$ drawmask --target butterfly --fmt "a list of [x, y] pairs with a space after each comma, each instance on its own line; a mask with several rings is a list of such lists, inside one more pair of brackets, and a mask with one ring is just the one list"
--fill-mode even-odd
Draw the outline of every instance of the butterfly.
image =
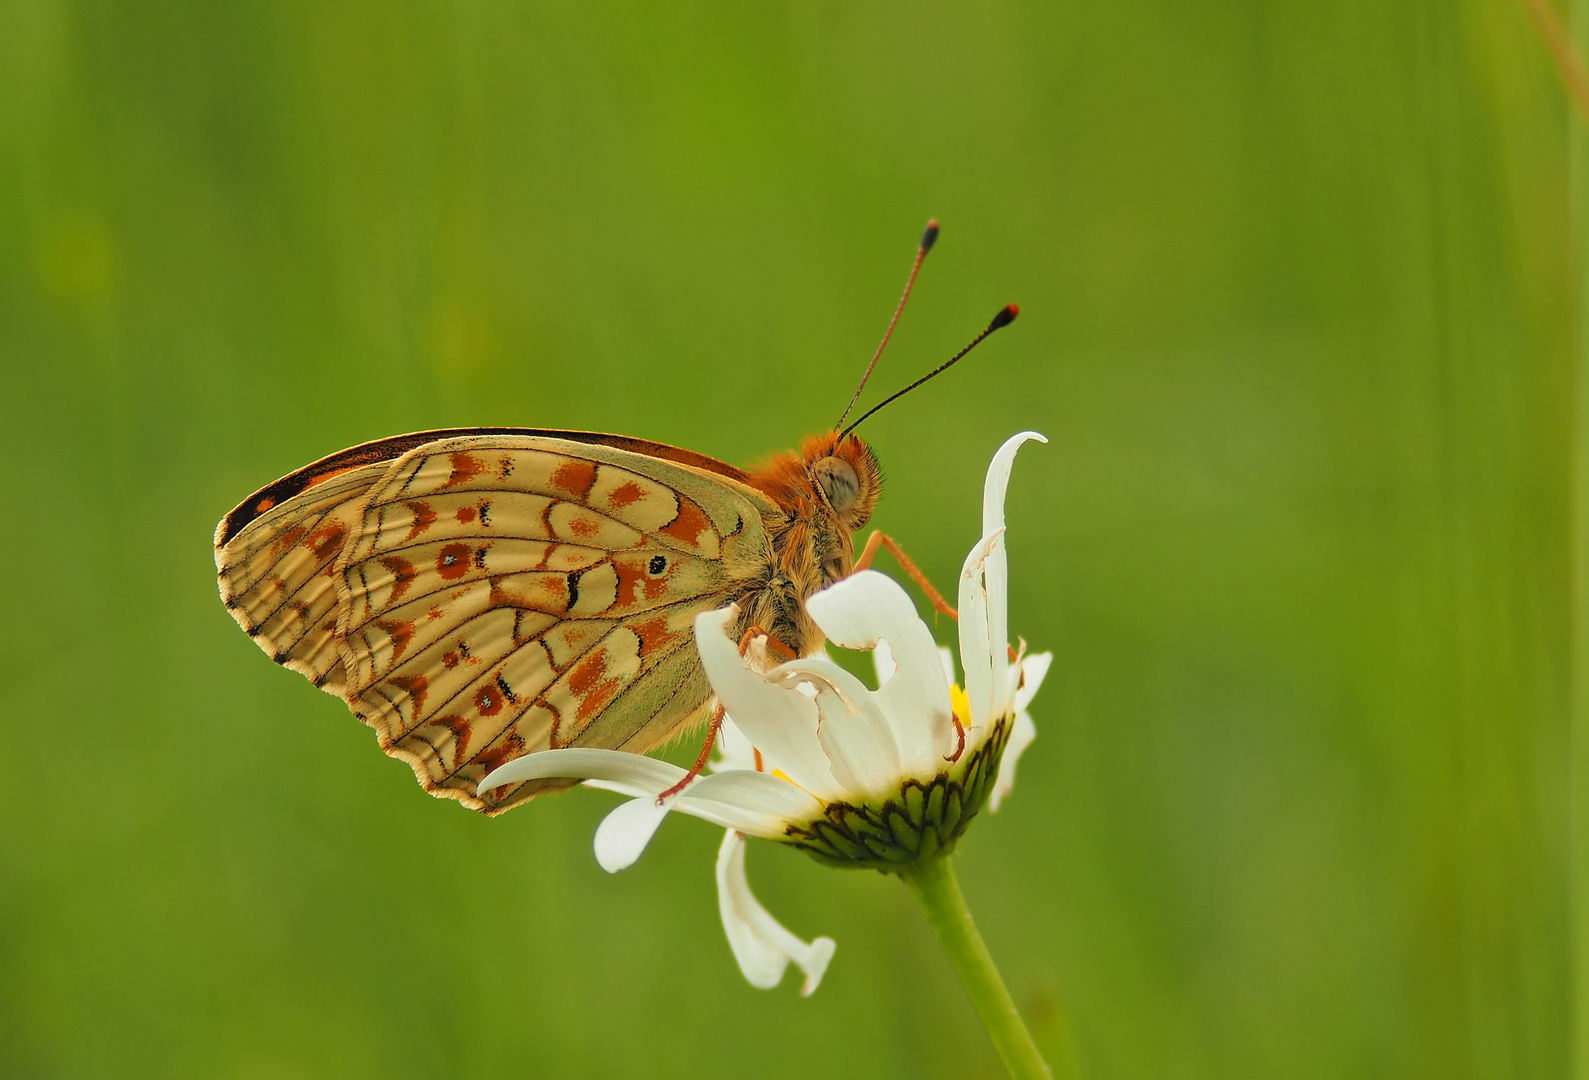
[[[536, 780], [480, 792], [477, 781], [520, 755], [554, 747], [592, 747], [645, 753], [707, 723], [711, 729], [696, 768], [703, 766], [721, 715], [694, 649], [694, 616], [735, 603], [742, 644], [764, 636], [769, 650], [804, 656], [821, 649], [824, 637], [804, 609], [808, 596], [854, 571], [885, 545], [923, 582], [892, 540], [876, 532], [858, 561], [851, 536], [867, 524], [882, 490], [878, 458], [852, 429], [897, 393], [842, 430], [837, 426], [747, 471], [694, 452], [629, 436], [535, 428], [491, 427], [429, 430], [354, 446], [295, 471], [255, 492], [219, 521], [214, 540], [221, 600], [238, 624], [272, 659], [340, 698], [376, 733], [383, 751], [410, 764], [425, 790], [491, 815], [574, 781]], [[909, 281], [867, 376], [885, 347], [938, 227], [934, 221], [922, 238]], [[971, 344], [901, 394], [944, 370], [1018, 312], [1009, 304]]]

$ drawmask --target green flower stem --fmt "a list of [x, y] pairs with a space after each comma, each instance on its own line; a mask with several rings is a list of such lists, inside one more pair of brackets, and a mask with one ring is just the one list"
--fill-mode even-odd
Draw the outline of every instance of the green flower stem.
[[902, 874], [920, 900], [927, 915], [1011, 1076], [1019, 1080], [1052, 1076], [1015, 1005], [972, 918], [953, 868], [952, 856], [946, 855], [916, 863]]

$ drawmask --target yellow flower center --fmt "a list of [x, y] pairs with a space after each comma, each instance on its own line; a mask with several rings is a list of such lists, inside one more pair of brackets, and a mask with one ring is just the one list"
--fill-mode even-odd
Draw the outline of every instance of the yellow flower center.
[[968, 695], [959, 684], [951, 684], [950, 691], [952, 708], [955, 718], [959, 720], [963, 728], [969, 728], [971, 724], [969, 701]]

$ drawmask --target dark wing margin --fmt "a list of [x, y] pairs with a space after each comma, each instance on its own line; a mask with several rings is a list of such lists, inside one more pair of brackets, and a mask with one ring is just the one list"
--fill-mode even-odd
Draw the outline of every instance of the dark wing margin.
[[684, 449], [631, 437], [600, 433], [517, 427], [477, 427], [440, 429], [390, 437], [349, 448], [316, 461], [256, 491], [222, 519], [216, 531], [215, 546], [220, 549], [260, 515], [315, 485], [353, 468], [395, 459], [415, 448], [431, 442], [460, 437], [502, 435], [558, 438], [573, 442], [604, 445], [705, 470], [745, 483], [750, 479], [744, 471], [713, 458]]

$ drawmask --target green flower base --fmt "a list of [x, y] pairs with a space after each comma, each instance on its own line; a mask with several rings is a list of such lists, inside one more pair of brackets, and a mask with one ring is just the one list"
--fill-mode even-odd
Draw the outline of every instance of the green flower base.
[[989, 737], [974, 752], [927, 783], [913, 779], [903, 783], [899, 796], [879, 805], [828, 804], [824, 815], [803, 826], [790, 826], [783, 841], [797, 847], [825, 865], [846, 868], [865, 868], [898, 873], [921, 861], [931, 859], [950, 851], [991, 794], [1011, 729], [1010, 717], [998, 721]]

